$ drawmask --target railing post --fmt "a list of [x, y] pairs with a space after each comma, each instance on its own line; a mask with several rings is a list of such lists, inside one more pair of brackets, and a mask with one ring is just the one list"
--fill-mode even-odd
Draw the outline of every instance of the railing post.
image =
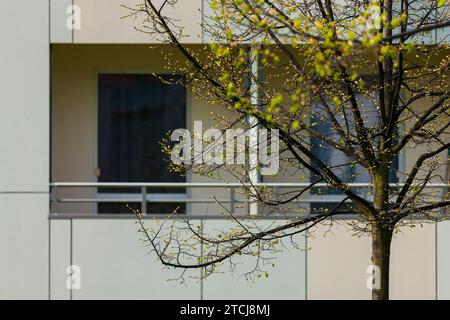
[[141, 214], [143, 214], [143, 215], [147, 213], [147, 187], [145, 186], [144, 185], [141, 189], [142, 196], [141, 209]]
[[235, 214], [236, 201], [235, 198], [235, 189], [232, 187], [230, 187], [230, 212], [233, 214]]
[[275, 202], [279, 200], [279, 187], [277, 186], [273, 186], [272, 191], [272, 200]]
[[51, 193], [51, 213], [58, 213], [58, 197], [59, 199], [58, 191], [58, 187], [56, 186], [52, 186]]
[[[256, 194], [258, 192], [254, 186], [259, 184], [260, 180], [260, 174], [258, 170], [259, 164], [259, 146], [258, 142], [261, 143], [258, 139], [259, 132], [258, 129], [258, 120], [253, 116], [248, 116], [247, 120], [249, 127], [248, 134], [249, 132], [249, 178], [252, 185], [251, 190]], [[260, 63], [260, 53], [252, 47], [250, 49], [250, 54], [249, 58], [251, 63], [251, 75], [249, 79], [250, 90], [252, 93], [250, 98], [252, 105], [258, 106], [260, 102], [260, 97], [258, 83], [261, 79], [260, 68], [263, 66]], [[249, 198], [249, 215], [258, 215], [258, 203], [251, 195]]]

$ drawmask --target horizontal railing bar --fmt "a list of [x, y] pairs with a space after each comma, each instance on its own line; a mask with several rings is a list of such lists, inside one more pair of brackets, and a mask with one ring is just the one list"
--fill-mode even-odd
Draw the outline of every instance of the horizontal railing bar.
[[[128, 202], [133, 203], [139, 203], [143, 200], [137, 198], [123, 199], [99, 199], [101, 198], [94, 199], [90, 199], [64, 198], [57, 201], [60, 203], [124, 203]], [[229, 199], [188, 199], [182, 198], [184, 199], [148, 199], [147, 202], [150, 203], [229, 203], [233, 201]], [[319, 197], [321, 198], [306, 198], [293, 200], [292, 203], [338, 203], [342, 201], [342, 198], [332, 197], [334, 198]], [[251, 200], [245, 199], [238, 200], [237, 199], [233, 202], [238, 203], [246, 203]], [[350, 202], [349, 200], [344, 202]]]
[[[232, 216], [228, 215], [206, 215], [203, 213], [192, 213], [180, 215], [168, 214], [161, 213], [155, 214], [150, 213], [141, 216], [142, 219], [147, 220], [157, 219], [186, 220], [223, 220], [232, 221], [235, 219], [262, 220], [290, 220], [304, 218], [307, 216], [313, 216], [314, 214], [310, 215], [300, 214], [282, 215], [276, 214], [252, 216], [247, 214], [239, 214], [237, 213]], [[51, 213], [48, 217], [55, 220], [85, 219], [88, 220], [112, 220], [116, 219], [119, 220], [124, 219], [133, 220], [137, 219], [135, 214], [95, 214], [63, 213]], [[339, 219], [355, 219], [355, 215], [346, 214], [338, 215]]]
[[[110, 198], [97, 198], [93, 199], [85, 198], [63, 198], [58, 200], [58, 202], [63, 203], [121, 203], [125, 202], [138, 203], [142, 202], [142, 199], [137, 198], [119, 199], [121, 198], [116, 199]], [[146, 202], [151, 203], [214, 203], [219, 202], [223, 203], [232, 202], [228, 199], [185, 199], [187, 198], [179, 199], [167, 199], [169, 198], [161, 199], [153, 199], [149, 198]], [[250, 200], [242, 199], [244, 200], [235, 200], [235, 202], [245, 203]]]
[[[179, 215], [167, 214], [161, 213], [163, 214], [148, 214], [140, 216], [145, 220], [165, 219], [192, 220], [223, 220], [232, 221], [236, 218], [240, 219], [257, 220], [291, 220], [300, 218], [304, 218], [308, 216], [313, 216], [314, 214], [305, 215], [300, 214], [282, 215], [276, 214], [251, 216], [247, 214], [234, 214], [232, 217], [228, 215], [227, 216], [219, 215], [207, 215], [200, 213]], [[136, 215], [132, 214], [94, 214], [60, 213], [52, 213], [47, 217], [51, 220], [70, 220], [74, 219], [87, 220], [136, 220]], [[340, 214], [333, 216], [333, 219], [348, 220], [354, 220], [358, 218], [358, 215], [352, 214]], [[427, 218], [423, 216], [414, 216], [406, 219], [407, 220], [411, 219], [416, 220], [427, 220]]]
[[[142, 200], [142, 192], [124, 193], [117, 193], [109, 192], [107, 193], [98, 193], [96, 194], [96, 198], [103, 199], [113, 199], [120, 198], [133, 199], [137, 199]], [[145, 195], [147, 199], [173, 199], [174, 197], [178, 197], [178, 199], [182, 198], [183, 199], [187, 199], [188, 197], [187, 193], [149, 193], [151, 194], [146, 193]]]
[[[229, 188], [252, 187], [275, 187], [286, 188], [305, 187], [309, 187], [312, 183], [259, 183], [255, 184], [245, 183], [204, 183], [200, 182], [198, 183], [194, 182], [182, 183], [121, 183], [85, 182], [54, 182], [49, 184], [52, 187], [95, 187], [99, 188], [103, 187], [108, 188], [120, 188], [124, 187], [129, 188], [138, 188], [142, 187], [153, 188], [163, 187], [168, 188]], [[440, 183], [430, 183], [425, 185], [425, 188], [450, 188], [450, 184]], [[352, 188], [369, 188], [373, 185], [370, 183], [348, 183], [347, 186]], [[319, 188], [329, 188], [330, 186], [325, 183], [318, 183], [313, 186]], [[402, 187], [405, 183], [391, 183], [390, 187]]]

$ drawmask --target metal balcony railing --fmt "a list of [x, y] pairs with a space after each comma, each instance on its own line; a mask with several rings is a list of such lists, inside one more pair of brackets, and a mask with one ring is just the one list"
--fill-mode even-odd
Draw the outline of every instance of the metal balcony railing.
[[[247, 198], [239, 198], [236, 194], [239, 189], [244, 187], [253, 188], [272, 188], [275, 194], [279, 192], [283, 189], [297, 189], [309, 187], [311, 183], [263, 183], [253, 184], [231, 183], [195, 183], [191, 182], [183, 183], [108, 183], [86, 182], [56, 182], [50, 184], [51, 190], [51, 217], [55, 218], [60, 217], [66, 217], [75, 214], [61, 213], [59, 210], [59, 205], [67, 203], [75, 204], [120, 203], [126, 204], [135, 203], [140, 203], [140, 212], [147, 215], [147, 205], [153, 203], [174, 203], [172, 204], [182, 203], [186, 205], [191, 204], [211, 204], [215, 203], [228, 204], [230, 213], [234, 214], [238, 204], [248, 204], [255, 200]], [[303, 203], [306, 205], [312, 203], [337, 203], [343, 201], [344, 195], [319, 194], [308, 192], [301, 198], [295, 200], [296, 203]], [[212, 189], [223, 189], [228, 190], [228, 196], [219, 198], [211, 197], [193, 197], [190, 191], [201, 188]], [[349, 188], [357, 190], [362, 197], [371, 201], [371, 183], [348, 183]], [[59, 192], [63, 189], [89, 189], [94, 190], [91, 197], [85, 197], [64, 195]], [[440, 183], [428, 183], [424, 188], [439, 190], [442, 198], [446, 192], [450, 190], [450, 184]], [[130, 193], [98, 192], [99, 189], [110, 189], [111, 191], [125, 188], [140, 190], [140, 192]], [[187, 193], [154, 193], [150, 191], [153, 189], [162, 189], [185, 189]], [[326, 189], [330, 187], [324, 183], [316, 183], [313, 188], [320, 189]], [[397, 188], [403, 187], [403, 183], [393, 183], [390, 187]], [[91, 213], [89, 217], [107, 216]], [[86, 213], [81, 216], [87, 218]], [[187, 214], [190, 216], [195, 216], [195, 214]], [[132, 216], [131, 213], [125, 216]]]

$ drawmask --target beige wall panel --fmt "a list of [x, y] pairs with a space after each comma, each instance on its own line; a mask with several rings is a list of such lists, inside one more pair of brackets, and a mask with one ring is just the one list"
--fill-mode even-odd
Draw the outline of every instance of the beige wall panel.
[[[344, 223], [333, 224], [331, 229], [325, 224], [318, 227], [313, 233], [313, 237], [308, 238], [307, 266], [308, 282], [308, 299], [371, 299], [371, 294], [366, 285], [368, 277], [366, 270], [370, 264], [371, 248], [370, 237], [355, 237], [349, 226]], [[422, 228], [405, 229], [395, 237], [392, 245], [391, 270], [391, 299], [435, 299], [435, 226], [431, 224], [424, 224]]]
[[[265, 265], [262, 260], [259, 267], [263, 270], [268, 272], [268, 277], [262, 276], [254, 281], [247, 281], [244, 274], [252, 271], [255, 267], [257, 263], [256, 257], [246, 256], [242, 256], [232, 257], [236, 267], [231, 273], [230, 268], [231, 266], [228, 260], [221, 266], [218, 273], [212, 275], [205, 280], [203, 286], [203, 299], [210, 299], [305, 299], [306, 278], [305, 269], [305, 239], [303, 235], [298, 235], [295, 240], [299, 248], [298, 250], [291, 247], [288, 240], [284, 243], [290, 250], [285, 249], [278, 253], [263, 253], [262, 257], [274, 257], [274, 261], [269, 261]], [[204, 229], [207, 235], [214, 234], [234, 228], [236, 224], [223, 220], [208, 220], [204, 222]], [[256, 224], [262, 231], [286, 223], [286, 221], [281, 221], [259, 220]], [[250, 226], [256, 225], [251, 222]], [[275, 266], [270, 265], [273, 262]]]
[[[403, 149], [402, 152], [404, 163], [404, 170], [402, 171], [404, 174], [401, 181], [405, 181], [414, 166], [421, 155], [431, 152], [441, 147], [440, 143], [432, 141], [425, 141], [424, 143], [416, 144], [413, 142], [408, 143]], [[429, 183], [441, 183], [449, 179], [448, 175], [446, 162], [448, 158], [447, 150], [443, 150], [442, 152], [422, 165], [422, 169], [417, 174], [415, 183], [422, 183], [431, 169], [431, 165], [435, 160], [437, 165], [434, 168], [431, 176], [428, 180]], [[442, 188], [425, 188], [422, 198], [426, 201], [435, 202], [442, 198], [445, 193]], [[427, 99], [422, 99], [417, 103], [414, 104], [414, 108], [422, 115], [427, 109], [437, 101], [429, 98]], [[411, 129], [411, 128], [417, 120], [415, 118], [411, 118], [414, 120], [407, 122], [405, 128], [406, 132]], [[430, 130], [438, 130], [443, 124], [441, 119], [440, 124], [434, 124], [426, 129]], [[445, 141], [449, 139], [448, 135], [442, 135], [440, 140]]]
[[[442, 146], [436, 142], [431, 141], [428, 143], [414, 144], [412, 142], [406, 145], [402, 152], [404, 155], [404, 162], [408, 174], [414, 166], [418, 158], [423, 154], [437, 149]], [[435, 99], [422, 99], [418, 102], [413, 104], [414, 109], [420, 114], [426, 111], [432, 105], [437, 102]], [[445, 166], [438, 166], [434, 171], [439, 175], [433, 175], [429, 182], [438, 183], [443, 181], [439, 178], [445, 176]], [[416, 122], [417, 117], [403, 123], [404, 129], [407, 133]], [[447, 160], [447, 151], [445, 150], [435, 157], [442, 163]], [[417, 178], [423, 178], [428, 172], [428, 170], [422, 170], [417, 174]], [[434, 123], [435, 130], [436, 129], [443, 125], [441, 122], [439, 126]], [[423, 165], [423, 168], [427, 169], [427, 166]], [[440, 138], [445, 137], [443, 134]], [[407, 113], [404, 115], [412, 115]]]
[[368, 238], [360, 238], [352, 237], [350, 229], [346, 224], [336, 223], [331, 227], [327, 224], [322, 224], [313, 231], [312, 235], [307, 237], [307, 246], [309, 251], [307, 253], [307, 299], [370, 299], [370, 292], [366, 286], [366, 281], [367, 277], [366, 270], [370, 263], [370, 242]]
[[[204, 131], [210, 128], [217, 128], [221, 130], [225, 128], [217, 122], [217, 117], [222, 117], [232, 119], [236, 118], [221, 106], [213, 105], [205, 101], [192, 96], [191, 105], [190, 123], [191, 129], [195, 121], [201, 121], [203, 126]], [[228, 189], [220, 188], [192, 188], [192, 198], [200, 198], [214, 200], [214, 196], [218, 199], [230, 199], [230, 193]], [[227, 210], [230, 208], [228, 203], [223, 202], [222, 204], [228, 209], [226, 210], [220, 204], [211, 203], [207, 205], [203, 204], [191, 204], [191, 212], [195, 214], [210, 215], [214, 215], [227, 214]], [[234, 183], [239, 181], [223, 169], [220, 173], [220, 178], [218, 177], [213, 178], [198, 174], [194, 174], [190, 177], [192, 182], [201, 182], [208, 183], [227, 182]], [[242, 203], [240, 204], [236, 204], [236, 213], [245, 214], [248, 212], [248, 206]], [[240, 170], [240, 165], [232, 166], [232, 165], [228, 167], [239, 172]], [[236, 192], [236, 199], [244, 199], [243, 197]]]
[[395, 238], [392, 245], [391, 268], [391, 299], [436, 299], [436, 225], [433, 223], [426, 223], [412, 228], [405, 227]]
[[[74, 0], [74, 4], [81, 8], [81, 28], [74, 30], [74, 43], [150, 43], [161, 42], [157, 39], [153, 39], [148, 35], [135, 29], [146, 29], [142, 27], [143, 16], [135, 18], [131, 17], [121, 19], [130, 13], [130, 10], [122, 6], [134, 7], [145, 2], [142, 0]], [[201, 0], [182, 0], [177, 3], [175, 8], [168, 6], [164, 12], [167, 16], [177, 20], [175, 24], [184, 26], [183, 34], [187, 36], [182, 38], [182, 41], [186, 43], [201, 43]], [[164, 3], [162, 0], [152, 1], [156, 4]]]
[[441, 300], [450, 300], [450, 252], [449, 248], [450, 242], [450, 221], [446, 220], [448, 221], [439, 222], [437, 232], [437, 284], [438, 288], [437, 292], [437, 298]]

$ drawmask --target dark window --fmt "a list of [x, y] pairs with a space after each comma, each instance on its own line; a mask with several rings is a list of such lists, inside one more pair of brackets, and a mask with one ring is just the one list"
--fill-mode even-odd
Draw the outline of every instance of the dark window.
[[[176, 173], [169, 172], [168, 167], [167, 156], [163, 154], [160, 143], [167, 134], [174, 129], [186, 127], [186, 89], [181, 85], [166, 82], [175, 80], [180, 76], [168, 75], [157, 76], [146, 74], [99, 74], [98, 79], [98, 164], [100, 171], [99, 182], [185, 182], [185, 177]], [[113, 203], [100, 203], [98, 207], [98, 213], [130, 213], [130, 209], [123, 204]], [[180, 204], [155, 204], [148, 205], [148, 213], [170, 213]], [[118, 193], [126, 194], [139, 193], [140, 190], [125, 188], [118, 189], [100, 188], [99, 193]], [[178, 189], [158, 188], [160, 189], [149, 188], [148, 193], [185, 193], [184, 188]], [[130, 202], [129, 206], [139, 208], [139, 204]]]
[[[323, 162], [328, 165], [335, 175], [344, 182], [349, 183], [370, 183], [372, 182], [368, 171], [351, 157], [324, 142], [317, 138], [311, 137], [311, 147], [312, 153], [318, 157]], [[338, 144], [340, 137], [336, 130], [329, 119], [328, 115], [321, 104], [317, 104], [314, 108], [313, 116], [311, 118], [311, 123], [316, 123], [316, 130], [331, 139]], [[379, 115], [373, 102], [369, 99], [359, 94], [357, 98], [365, 125], [372, 132], [377, 132], [379, 125]], [[334, 110], [334, 106], [330, 105], [335, 115], [337, 120], [344, 129], [348, 125], [351, 131], [355, 131], [352, 114], [349, 106], [343, 106], [342, 110]], [[337, 203], [326, 202], [316, 203], [311, 203], [311, 211], [317, 213], [324, 210], [329, 210], [335, 207]], [[330, 195], [345, 195], [340, 191], [327, 188], [312, 188], [311, 194], [327, 196]], [[391, 165], [391, 174], [390, 178], [391, 182], [398, 182], [397, 173], [399, 166], [399, 160], [396, 156]], [[346, 205], [341, 207], [340, 211], [347, 213], [352, 210], [350, 205]], [[368, 192], [357, 188], [355, 191], [364, 197], [363, 192]], [[311, 174], [311, 182], [318, 179], [317, 175]]]

